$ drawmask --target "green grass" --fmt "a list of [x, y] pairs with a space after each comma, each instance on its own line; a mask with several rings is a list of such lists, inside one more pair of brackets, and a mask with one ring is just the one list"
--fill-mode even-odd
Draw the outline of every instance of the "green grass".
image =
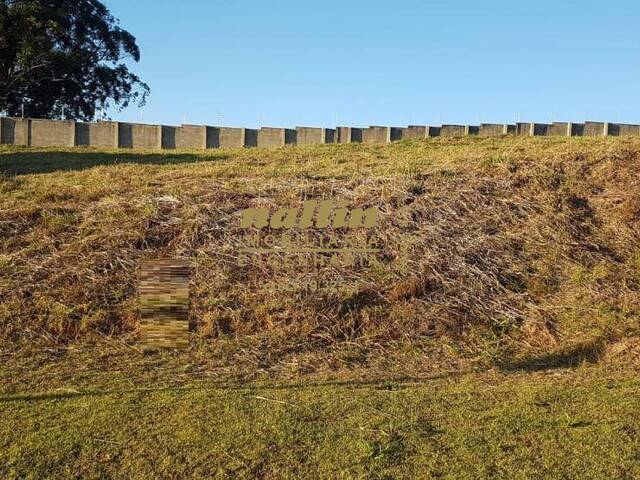
[[[406, 141], [385, 146], [339, 145], [189, 152], [44, 150], [0, 146], [0, 478], [550, 478], [640, 478], [640, 340], [640, 197], [636, 175], [640, 167], [640, 138], [467, 138]], [[278, 263], [263, 270], [240, 270], [233, 254], [238, 243], [237, 210], [260, 198], [281, 206], [327, 196], [375, 205], [384, 213], [373, 232], [385, 254], [381, 261], [361, 270], [335, 267], [329, 273], [345, 282], [337, 291], [310, 294], [298, 288], [299, 270]], [[191, 346], [186, 352], [142, 355], [137, 338], [136, 270], [141, 260], [176, 256], [192, 259]], [[287, 295], [274, 291], [272, 280], [294, 282]]]
[[32, 394], [0, 396], [0, 477], [5, 478], [206, 478], [435, 478], [468, 479], [488, 478], [561, 479], [638, 478], [640, 471], [640, 382], [633, 371], [586, 367], [550, 374], [470, 374], [416, 382], [401, 382], [328, 384], [238, 385], [225, 387], [201, 383], [175, 388], [108, 390], [61, 390]]

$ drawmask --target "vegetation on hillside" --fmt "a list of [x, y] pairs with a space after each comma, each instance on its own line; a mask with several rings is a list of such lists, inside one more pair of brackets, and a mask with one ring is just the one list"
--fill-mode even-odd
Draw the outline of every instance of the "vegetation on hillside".
[[[640, 139], [632, 137], [588, 138], [448, 138], [408, 141], [382, 146], [351, 144], [200, 152], [42, 151], [3, 146], [0, 159], [0, 335], [5, 349], [61, 348], [106, 338], [135, 347], [136, 323], [136, 268], [141, 259], [178, 256], [192, 259], [194, 266], [191, 309], [192, 347], [184, 358], [221, 369], [293, 375], [363, 368], [385, 372], [410, 372], [478, 365], [514, 368], [573, 364], [621, 355], [637, 357], [639, 291]], [[307, 199], [345, 199], [353, 206], [376, 206], [381, 213], [376, 228], [354, 234], [369, 237], [381, 251], [374, 263], [353, 266], [328, 264], [311, 275], [336, 280], [338, 287], [307, 291], [305, 271], [278, 254], [276, 263], [240, 265], [239, 256], [243, 232], [238, 227], [238, 211], [249, 206], [297, 206]], [[322, 232], [293, 232], [294, 241], [314, 243]]]
[[[639, 306], [640, 138], [467, 138], [416, 140], [383, 146], [337, 145], [204, 152], [54, 151], [0, 147], [0, 476], [68, 478], [148, 477], [331, 478], [634, 478], [638, 476]], [[375, 229], [334, 232], [340, 241], [364, 242], [382, 250], [371, 263], [329, 263], [309, 272], [279, 252], [271, 263], [239, 262], [247, 231], [238, 228], [240, 208], [298, 206], [305, 199], [346, 199], [352, 207], [377, 207], [380, 213]], [[136, 271], [141, 259], [181, 256], [193, 260], [190, 349], [143, 356], [137, 341]], [[318, 245], [328, 232], [290, 230], [293, 244]], [[308, 277], [336, 280], [336, 285], [307, 291]]]

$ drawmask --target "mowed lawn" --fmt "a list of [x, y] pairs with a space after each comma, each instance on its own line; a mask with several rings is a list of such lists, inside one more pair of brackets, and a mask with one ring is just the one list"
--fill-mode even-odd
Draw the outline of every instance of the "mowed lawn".
[[583, 365], [575, 369], [535, 373], [481, 373], [449, 376], [418, 382], [357, 383], [213, 386], [204, 383], [176, 388], [142, 390], [59, 390], [37, 394], [4, 395], [0, 399], [0, 478], [15, 478], [447, 478], [616, 479], [640, 477], [640, 381], [633, 371]]

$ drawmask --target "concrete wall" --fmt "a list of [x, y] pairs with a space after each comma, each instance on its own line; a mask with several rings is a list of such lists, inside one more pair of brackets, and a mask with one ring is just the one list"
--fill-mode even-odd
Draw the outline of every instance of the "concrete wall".
[[533, 123], [533, 135], [540, 136], [548, 135], [549, 133], [550, 126], [549, 124], [537, 123]]
[[315, 127], [296, 127], [295, 132], [296, 133], [295, 142], [291, 142], [289, 143], [303, 144], [317, 144], [334, 143], [335, 133], [334, 129], [330, 129]]
[[285, 145], [285, 129], [283, 128], [262, 127], [258, 132], [258, 147], [262, 148], [277, 147]]
[[605, 122], [596, 122], [588, 121], [584, 123], [583, 134], [585, 136], [601, 136], [605, 135]]
[[362, 131], [362, 142], [367, 143], [388, 143], [390, 140], [390, 127], [380, 126], [371, 126]]
[[235, 127], [207, 127], [207, 148], [231, 148], [254, 147], [258, 147], [258, 130]]
[[162, 149], [173, 149], [177, 148], [176, 145], [178, 131], [181, 127], [170, 126], [166, 126], [162, 125]]
[[285, 144], [296, 144], [297, 140], [297, 131], [294, 129], [285, 129], [284, 136], [285, 140]]
[[584, 134], [584, 124], [580, 123], [571, 123], [571, 136], [583, 136]]
[[297, 134], [296, 130], [292, 129], [268, 127], [262, 127], [257, 133], [257, 147], [266, 148], [282, 146], [286, 144], [295, 144], [297, 139]]
[[[238, 143], [237, 147], [239, 148], [243, 146], [243, 137], [241, 129], [234, 129], [236, 128], [228, 129], [223, 127], [219, 128], [213, 127], [206, 127], [206, 148], [224, 148], [221, 144], [221, 130], [225, 130], [225, 141], [233, 143]], [[229, 145], [224, 145], [224, 147], [229, 148]], [[232, 130], [229, 132], [226, 130]]]
[[547, 127], [546, 135], [569, 136], [570, 134], [570, 124], [566, 122], [554, 122]]
[[582, 136], [584, 133], [584, 124], [575, 123], [569, 122], [554, 122], [548, 126], [547, 131], [547, 135], [570, 136]]
[[336, 143], [336, 131], [335, 129], [325, 128], [324, 131], [325, 139], [325, 143], [329, 144], [330, 143]]
[[435, 137], [440, 136], [441, 132], [441, 127], [437, 126], [428, 126], [427, 125], [426, 130], [427, 137]]
[[97, 148], [117, 148], [119, 143], [118, 140], [118, 132], [119, 134], [118, 122], [100, 122], [96, 123], [90, 122], [76, 122], [76, 145], [81, 146], [89, 146]]
[[30, 142], [30, 119], [5, 117], [0, 119], [0, 143], [28, 146]]
[[156, 125], [142, 124], [118, 123], [119, 147], [124, 148], [149, 149], [161, 148], [161, 125]]
[[497, 136], [509, 133], [508, 132], [508, 125], [504, 124], [496, 124], [482, 123], [479, 128], [479, 136]]
[[350, 143], [351, 141], [351, 128], [349, 127], [337, 127], [336, 130], [336, 143]]
[[244, 129], [244, 146], [247, 147], [257, 147], [258, 145], [258, 134], [259, 130], [255, 129]]
[[401, 129], [401, 139], [421, 138], [425, 138], [426, 134], [427, 126], [422, 126], [410, 125], [407, 127]]
[[75, 122], [71, 121], [57, 121], [33, 119], [31, 125], [30, 135], [31, 139], [30, 146], [41, 147], [64, 146], [75, 146]]
[[243, 128], [227, 127], [206, 127], [206, 137], [207, 139], [206, 144], [207, 148], [240, 148], [244, 147], [245, 133]]
[[389, 137], [391, 142], [402, 140], [403, 136], [403, 133], [404, 129], [400, 127], [388, 127], [390, 128]]
[[297, 137], [297, 143], [302, 145], [313, 144], [320, 144], [324, 143], [324, 133], [323, 128], [311, 127], [296, 127]]
[[359, 143], [363, 141], [363, 128], [349, 127], [336, 127], [336, 143]]
[[460, 136], [465, 135], [466, 129], [465, 125], [442, 125], [440, 129], [440, 136]]
[[550, 124], [522, 122], [514, 124], [501, 124], [422, 126], [413, 125], [406, 127], [371, 126], [366, 129], [342, 126], [331, 129], [315, 127], [299, 127], [295, 129], [264, 127], [259, 130], [253, 129], [196, 125], [169, 126], [116, 122], [81, 122], [2, 117], [0, 121], [0, 143], [41, 147], [89, 146], [96, 148], [173, 149], [235, 148], [248, 147], [278, 147], [289, 144], [355, 143], [360, 142], [379, 144], [412, 138], [471, 135], [498, 136], [506, 133], [517, 135], [601, 136], [608, 135], [640, 135], [640, 125], [589, 121], [584, 123], [554, 122]]
[[203, 149], [207, 148], [207, 127], [203, 125], [183, 125], [176, 131], [176, 148], [195, 149]]
[[532, 134], [532, 124], [527, 122], [517, 122], [516, 125], [516, 129], [515, 134], [518, 135], [527, 136]]
[[609, 123], [609, 135], [640, 135], [640, 125], [628, 124], [613, 123]]
[[179, 127], [162, 126], [162, 148], [171, 149], [203, 149], [207, 148], [207, 137], [206, 126], [196, 125], [183, 125]]
[[551, 125], [541, 123], [519, 122], [515, 126], [515, 134], [518, 135], [529, 136], [533, 135], [540, 136], [548, 135]]
[[16, 139], [16, 126], [17, 120], [12, 118], [0, 118], [0, 143], [7, 144], [21, 144], [20, 139]]

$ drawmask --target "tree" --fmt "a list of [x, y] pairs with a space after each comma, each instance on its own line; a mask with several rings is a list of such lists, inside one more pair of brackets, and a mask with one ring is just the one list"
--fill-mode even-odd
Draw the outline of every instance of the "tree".
[[99, 0], [0, 0], [0, 110], [14, 116], [20, 116], [24, 104], [24, 115], [39, 118], [63, 118], [89, 120], [94, 118], [97, 110], [116, 106], [121, 109], [134, 102], [143, 107], [150, 88], [123, 63], [128, 59], [139, 62], [140, 52], [134, 36], [120, 27], [118, 21]]

